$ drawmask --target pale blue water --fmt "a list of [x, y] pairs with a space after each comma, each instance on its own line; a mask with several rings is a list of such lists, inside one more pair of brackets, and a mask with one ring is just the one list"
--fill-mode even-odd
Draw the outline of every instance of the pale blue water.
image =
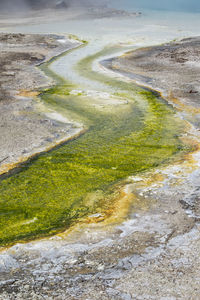
[[178, 11], [191, 12], [200, 12], [200, 1], [198, 0], [111, 0], [112, 6], [116, 7], [117, 8], [131, 10], [142, 10], [146, 9], [159, 10]]

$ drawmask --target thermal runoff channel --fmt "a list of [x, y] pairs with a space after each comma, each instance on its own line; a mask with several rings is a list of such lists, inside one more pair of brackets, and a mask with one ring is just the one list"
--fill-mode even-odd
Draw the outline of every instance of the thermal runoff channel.
[[56, 233], [65, 229], [82, 218], [95, 213], [110, 214], [120, 188], [127, 177], [156, 167], [167, 162], [181, 152], [183, 153], [186, 149], [179, 138], [183, 128], [182, 122], [176, 117], [172, 108], [156, 93], [142, 89], [131, 83], [121, 81], [93, 71], [91, 67], [94, 60], [109, 52], [109, 48], [81, 60], [76, 67], [78, 72], [87, 79], [99, 82], [105, 86], [119, 105], [106, 109], [100, 109], [96, 104], [96, 99], [91, 96], [85, 96], [80, 92], [75, 95], [73, 91], [79, 89], [79, 87], [59, 77], [50, 69], [51, 63], [42, 65], [42, 70], [57, 81], [57, 85], [41, 93], [41, 100], [52, 108], [65, 112], [76, 120], [85, 124], [86, 131], [81, 136], [50, 152], [37, 157], [25, 165], [14, 175], [2, 181], [0, 188], [1, 216], [0, 237], [1, 245], [11, 244], [17, 241]]

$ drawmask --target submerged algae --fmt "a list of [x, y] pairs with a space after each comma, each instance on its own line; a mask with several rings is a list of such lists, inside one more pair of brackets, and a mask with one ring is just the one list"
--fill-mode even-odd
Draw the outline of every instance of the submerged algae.
[[[62, 113], [83, 121], [88, 128], [87, 132], [80, 137], [53, 151], [42, 155], [23, 167], [19, 173], [2, 181], [0, 187], [0, 245], [7, 245], [20, 240], [37, 237], [46, 234], [52, 234], [66, 228], [74, 221], [88, 214], [103, 211], [112, 203], [113, 186], [129, 176], [156, 166], [167, 161], [177, 153], [185, 149], [178, 137], [181, 133], [183, 124], [175, 116], [172, 108], [155, 94], [135, 86], [131, 83], [124, 82], [98, 74], [91, 70], [91, 62], [104, 53], [99, 53], [80, 62], [77, 68], [83, 75], [102, 82], [112, 87], [114, 92], [123, 95], [128, 99], [127, 104], [119, 105], [121, 107], [110, 110], [100, 111], [91, 104], [96, 100], [70, 94], [73, 85], [60, 80], [58, 85], [42, 93], [40, 98], [50, 106], [62, 111]], [[93, 197], [92, 203], [88, 200], [96, 191], [97, 197]], [[46, 66], [48, 75], [54, 75]], [[110, 198], [110, 203], [106, 202], [106, 198]]]

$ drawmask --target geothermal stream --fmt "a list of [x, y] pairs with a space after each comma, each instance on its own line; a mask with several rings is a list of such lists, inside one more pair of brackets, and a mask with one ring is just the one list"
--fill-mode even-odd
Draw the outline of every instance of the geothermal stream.
[[[141, 267], [140, 272], [148, 272], [144, 264], [165, 254], [169, 251], [176, 251], [177, 244], [184, 243], [187, 234], [188, 241], [185, 245], [189, 252], [197, 233], [197, 228], [192, 226], [188, 232], [180, 231], [180, 236], [172, 238], [170, 246], [167, 244], [173, 233], [170, 222], [175, 222], [173, 216], [179, 204], [174, 204], [174, 208], [168, 208], [170, 196], [176, 191], [179, 196], [183, 187], [173, 185], [174, 177], [181, 181], [186, 178], [185, 172], [192, 174], [193, 166], [182, 162], [183, 157], [193, 148], [181, 140], [188, 125], [178, 113], [156, 92], [141, 87], [128, 78], [104, 67], [101, 61], [139, 47], [167, 41], [173, 37], [182, 37], [185, 33], [157, 26], [159, 38], [152, 40], [148, 35], [147, 24], [141, 29], [135, 29], [135, 37], [132, 39], [133, 31], [129, 31], [123, 40], [123, 33], [117, 34], [117, 30], [100, 38], [94, 37], [102, 31], [96, 19], [97, 32], [87, 36], [83, 34], [85, 28], [80, 31], [80, 38], [84, 37], [88, 42], [41, 66], [42, 71], [56, 80], [56, 85], [42, 92], [38, 106], [54, 111], [54, 116], [63, 120], [69, 120], [84, 127], [84, 133], [77, 138], [33, 160], [18, 173], [2, 181], [0, 189], [0, 198], [4, 199], [7, 205], [12, 204], [14, 208], [9, 216], [10, 228], [4, 227], [1, 246], [12, 246], [0, 253], [0, 267], [4, 273], [5, 281], [10, 279], [8, 272], [11, 271], [23, 280], [24, 274], [48, 285], [55, 284], [65, 275], [69, 277], [70, 295], [76, 297], [80, 291], [76, 285], [79, 280], [92, 280], [106, 283], [106, 289], [109, 299], [130, 299], [129, 284], [125, 285], [128, 293], [124, 292], [123, 282], [121, 282], [121, 292], [114, 286], [118, 279], [126, 280], [124, 272], [128, 275], [132, 268]], [[22, 31], [38, 31], [36, 25]], [[62, 25], [57, 24], [56, 31], [61, 31]], [[89, 287], [87, 293], [92, 295], [93, 287]], [[166, 199], [165, 203], [157, 204], [160, 199]], [[133, 233], [142, 235], [139, 237], [132, 237]], [[167, 216], [162, 216], [160, 212], [164, 210]], [[20, 243], [32, 239], [37, 241]], [[72, 34], [79, 33], [77, 28]], [[168, 33], [162, 38], [163, 31]], [[136, 247], [133, 254], [132, 245]], [[144, 39], [139, 38], [143, 33]], [[43, 30], [47, 30], [46, 23]], [[85, 20], [82, 27], [86, 26]], [[192, 175], [188, 177], [192, 181]], [[178, 218], [182, 218], [181, 212]]]
[[[97, 59], [116, 51], [114, 47], [106, 48], [92, 55], [80, 60], [82, 48], [76, 49], [68, 55], [63, 56], [52, 63], [47, 63], [42, 66], [43, 71], [53, 70], [58, 75], [67, 79], [71, 75], [72, 83], [58, 79], [57, 85], [41, 93], [41, 100], [63, 118], [71, 119], [83, 123], [86, 131], [83, 135], [67, 144], [32, 161], [25, 170], [4, 180], [1, 185], [1, 199], [7, 200], [5, 204], [5, 210], [10, 204], [14, 205], [9, 214], [4, 216], [5, 220], [9, 218], [10, 225], [8, 230], [5, 226], [5, 241], [5, 245], [29, 236], [35, 237], [45, 234], [52, 234], [60, 231], [74, 223], [76, 219], [80, 219], [89, 215], [99, 215], [101, 219], [106, 219], [118, 203], [124, 185], [123, 181], [138, 173], [168, 162], [171, 157], [176, 156], [180, 153], [185, 153], [187, 149], [179, 138], [184, 127], [184, 123], [175, 116], [172, 109], [158, 95], [138, 87], [132, 83], [102, 74], [97, 70], [93, 71], [93, 65]], [[71, 61], [72, 67], [77, 56], [79, 60], [75, 65], [77, 76], [66, 65], [65, 61]], [[70, 73], [65, 74], [66, 67]]]

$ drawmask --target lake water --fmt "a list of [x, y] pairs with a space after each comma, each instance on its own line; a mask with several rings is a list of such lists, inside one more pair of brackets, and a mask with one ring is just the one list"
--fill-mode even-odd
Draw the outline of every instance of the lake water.
[[195, 12], [200, 11], [200, 2], [197, 0], [189, 0], [191, 1], [185, 0], [170, 0], [166, 1], [154, 0], [113, 0], [111, 5], [118, 8], [131, 10], [140, 9], [138, 10], [149, 9], [162, 10], [175, 11], [179, 11], [192, 12], [197, 13]]

